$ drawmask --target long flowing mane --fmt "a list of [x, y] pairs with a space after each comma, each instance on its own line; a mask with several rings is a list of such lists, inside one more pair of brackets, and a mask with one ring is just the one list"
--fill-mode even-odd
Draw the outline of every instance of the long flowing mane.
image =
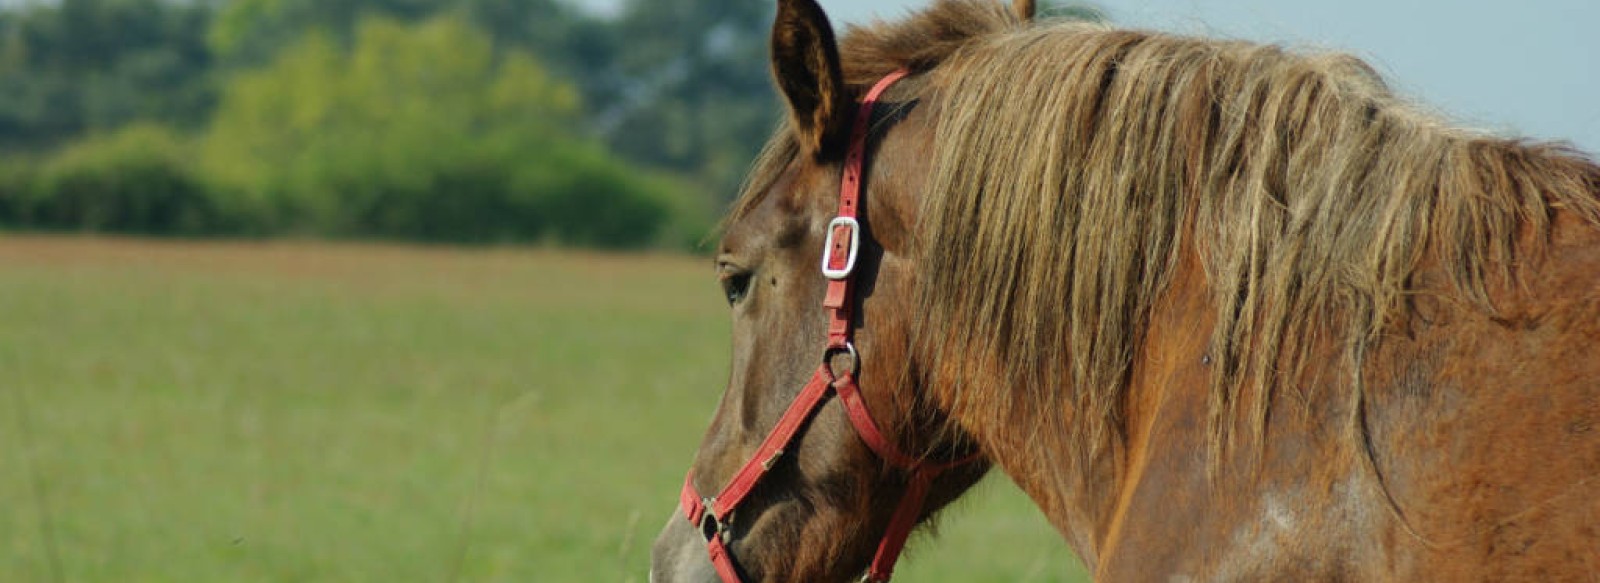
[[[1413, 276], [1423, 265], [1447, 275], [1460, 301], [1493, 313], [1492, 290], [1516, 281], [1512, 266], [1536, 264], [1557, 208], [1600, 222], [1600, 167], [1567, 146], [1509, 140], [1453, 128], [1396, 97], [1368, 66], [1347, 55], [1299, 53], [1268, 45], [1211, 40], [1069, 22], [1025, 23], [993, 0], [944, 0], [905, 20], [852, 29], [841, 42], [847, 82], [857, 88], [898, 67], [930, 72], [927, 88], [939, 109], [935, 153], [919, 219], [919, 329], [929, 385], [949, 387], [968, 421], [1024, 440], [1049, 423], [1072, 426], [1080, 462], [1112, 444], [1134, 361], [1153, 307], [1167, 289], [1184, 254], [1198, 254], [1213, 296], [1211, 434], [1219, 447], [1236, 428], [1260, 432], [1272, 395], [1305, 379], [1316, 343], [1340, 349], [1344, 384], [1359, 398], [1362, 358], [1405, 313]], [[751, 178], [754, 187], [797, 153], [781, 131]], [[763, 188], [752, 187], [739, 205], [746, 208]]]

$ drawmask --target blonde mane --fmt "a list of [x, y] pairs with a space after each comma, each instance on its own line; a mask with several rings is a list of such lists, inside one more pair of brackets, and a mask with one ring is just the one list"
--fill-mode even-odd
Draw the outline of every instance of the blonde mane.
[[[904, 20], [851, 29], [840, 44], [847, 84], [857, 92], [897, 67], [927, 74], [921, 90], [938, 117], [935, 150], [919, 219], [918, 336], [925, 383], [953, 395], [956, 418], [1022, 444], [1054, 423], [1072, 427], [1074, 462], [1089, 462], [1116, 440], [1129, 378], [1153, 307], [1163, 297], [1185, 252], [1199, 255], [1217, 314], [1207, 356], [1212, 360], [1210, 432], [1218, 448], [1240, 427], [1259, 436], [1273, 394], [1304, 379], [1317, 346], [1338, 348], [1347, 384], [1359, 399], [1362, 359], [1404, 312], [1413, 274], [1425, 264], [1449, 276], [1449, 286], [1467, 303], [1492, 313], [1490, 287], [1513, 279], [1512, 264], [1537, 261], [1556, 208], [1600, 222], [1600, 167], [1564, 145], [1523, 143], [1452, 128], [1396, 98], [1368, 65], [1343, 54], [1305, 54], [1253, 43], [1209, 40], [1063, 21], [1028, 23], [992, 0], [941, 0]], [[780, 129], [757, 164], [730, 221], [752, 209], [799, 151], [789, 129]]]
[[[1070, 423], [1083, 462], [1114, 440], [1127, 384], [1152, 309], [1167, 288], [1185, 251], [1198, 254], [1213, 293], [1211, 433], [1220, 447], [1231, 429], [1247, 428], [1259, 437], [1273, 393], [1303, 379], [1319, 341], [1340, 350], [1351, 389], [1359, 394], [1363, 357], [1405, 308], [1409, 279], [1424, 262], [1439, 268], [1462, 299], [1491, 312], [1489, 285], [1511, 279], [1513, 263], [1538, 259], [1556, 207], [1593, 221], [1600, 219], [1600, 167], [1562, 145], [1528, 144], [1453, 129], [1397, 99], [1368, 66], [1341, 54], [1297, 54], [1274, 46], [1208, 40], [1071, 23], [995, 29], [964, 42], [932, 75], [939, 118], [933, 165], [919, 220], [921, 241], [919, 303], [926, 362], [937, 363], [929, 384], [954, 387], [956, 404], [991, 429], [1010, 427], [1024, 439], [1042, 423]], [[933, 10], [983, 12], [993, 3], [947, 0]]]

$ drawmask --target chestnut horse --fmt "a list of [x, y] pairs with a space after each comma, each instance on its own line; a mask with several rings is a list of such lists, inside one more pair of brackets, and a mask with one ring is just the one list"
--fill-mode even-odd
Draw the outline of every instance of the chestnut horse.
[[[897, 512], [922, 522], [997, 467], [1026, 492], [1100, 580], [1596, 580], [1600, 555], [1600, 165], [1563, 146], [1497, 138], [1449, 126], [1396, 98], [1370, 68], [1350, 57], [1036, 19], [1032, 1], [944, 0], [901, 21], [851, 30], [839, 43], [815, 0], [781, 0], [772, 38], [773, 70], [791, 113], [760, 158], [726, 226], [716, 265], [733, 317], [732, 377], [695, 461], [682, 506], [655, 543], [654, 581], [847, 581], [878, 568], [874, 549], [894, 546]], [[841, 175], [848, 189], [854, 150], [865, 159], [858, 230], [840, 226]], [[860, 252], [850, 279], [825, 279], [818, 261], [838, 262], [838, 248]], [[793, 439], [762, 446], [770, 431], [791, 425]], [[816, 410], [786, 414], [797, 397], [816, 400]]]

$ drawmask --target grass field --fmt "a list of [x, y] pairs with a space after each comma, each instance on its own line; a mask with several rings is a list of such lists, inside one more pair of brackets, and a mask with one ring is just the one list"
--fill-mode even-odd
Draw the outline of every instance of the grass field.
[[[616, 256], [524, 250], [467, 251], [355, 245], [144, 242], [100, 239], [0, 237], [0, 502], [0, 582], [496, 581], [645, 581], [650, 541], [673, 508], [683, 473], [726, 379], [727, 317], [704, 260], [661, 256]], [[1084, 579], [1069, 552], [1029, 503], [1002, 477], [993, 478], [946, 516], [938, 539], [916, 538], [897, 581], [1076, 581]]]

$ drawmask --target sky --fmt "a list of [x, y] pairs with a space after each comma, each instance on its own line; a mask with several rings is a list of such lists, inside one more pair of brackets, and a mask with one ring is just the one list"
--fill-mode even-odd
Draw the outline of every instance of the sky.
[[[1312, 2], [1297, 0], [1104, 0], [1096, 2], [1117, 25], [1355, 53], [1378, 68], [1396, 90], [1461, 125], [1489, 130], [1501, 135], [1570, 141], [1600, 157], [1600, 8], [1600, 0], [1347, 0]], [[879, 18], [895, 18], [927, 4], [930, 0], [819, 0], [837, 25]], [[597, 10], [614, 9], [619, 0], [573, 0]]]

